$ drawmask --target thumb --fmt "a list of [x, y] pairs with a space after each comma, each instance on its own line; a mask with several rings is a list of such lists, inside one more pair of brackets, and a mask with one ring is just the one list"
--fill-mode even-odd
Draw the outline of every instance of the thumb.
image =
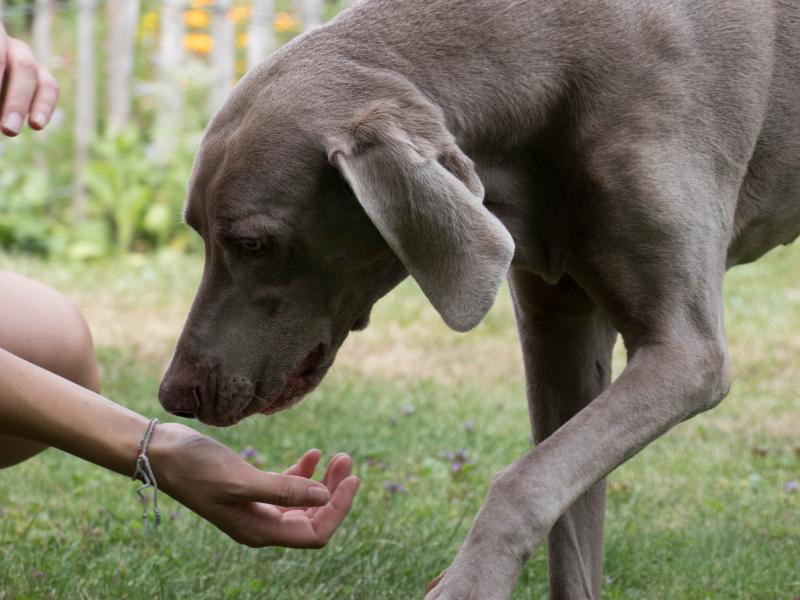
[[241, 487], [237, 492], [237, 497], [242, 500], [268, 503], [286, 507], [308, 507], [325, 505], [330, 498], [330, 493], [326, 487], [320, 483], [303, 477], [266, 472], [254, 469], [251, 476]]

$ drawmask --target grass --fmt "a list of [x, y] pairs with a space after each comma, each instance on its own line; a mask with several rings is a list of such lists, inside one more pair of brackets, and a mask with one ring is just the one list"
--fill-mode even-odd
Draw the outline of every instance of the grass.
[[[238, 450], [255, 446], [258, 464], [277, 470], [288, 465], [306, 448], [351, 452], [364, 483], [353, 512], [327, 549], [311, 552], [241, 548], [173, 501], [165, 500], [166, 524], [156, 536], [142, 531], [132, 482], [55, 451], [0, 474], [0, 598], [162, 598], [399, 599], [421, 597], [425, 583], [450, 563], [486, 492], [491, 475], [531, 447], [523, 383], [508, 295], [505, 290], [489, 318], [473, 333], [461, 336], [447, 331], [413, 285], [407, 282], [377, 306], [369, 329], [348, 339], [337, 365], [318, 391], [298, 407], [271, 418], [255, 418], [227, 430], [200, 429]], [[606, 599], [738, 599], [791, 600], [800, 597], [800, 493], [790, 493], [785, 484], [800, 477], [800, 247], [777, 250], [758, 264], [733, 270], [727, 281], [727, 323], [735, 381], [732, 392], [720, 407], [675, 429], [611, 474], [606, 535]], [[86, 313], [95, 333], [106, 396], [146, 414], [166, 418], [156, 401], [157, 385], [199, 278], [200, 259], [165, 254], [84, 265], [58, 265], [20, 257], [0, 256], [0, 267], [37, 277], [69, 293]], [[546, 598], [547, 584], [545, 553], [540, 548], [527, 567], [514, 598]], [[471, 465], [455, 474], [445, 453], [466, 449]], [[385, 483], [400, 483], [404, 491], [387, 491]], [[617, 372], [624, 361], [618, 352]]]

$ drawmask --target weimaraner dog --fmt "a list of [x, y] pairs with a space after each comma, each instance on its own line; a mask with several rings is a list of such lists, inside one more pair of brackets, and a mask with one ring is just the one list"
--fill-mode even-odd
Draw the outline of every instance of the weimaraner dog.
[[[202, 282], [159, 396], [166, 410], [224, 427], [256, 413], [270, 414], [293, 405], [319, 383], [349, 331], [366, 327], [372, 305], [410, 274], [447, 324], [460, 332], [474, 327], [490, 309], [503, 278], [509, 277], [526, 369], [528, 399], [537, 446], [493, 478], [487, 498], [455, 560], [428, 599], [507, 599], [527, 558], [548, 535], [551, 598], [595, 599], [601, 596], [602, 536], [606, 474], [679, 422], [717, 405], [729, 389], [730, 377], [723, 321], [722, 285], [725, 269], [757, 258], [800, 232], [800, 3], [785, 0], [363, 0], [330, 23], [294, 40], [251, 71], [234, 90], [207, 130], [193, 170], [184, 218], [205, 241], [206, 261]], [[619, 332], [628, 350], [628, 365], [613, 383], [609, 382], [612, 347]]]

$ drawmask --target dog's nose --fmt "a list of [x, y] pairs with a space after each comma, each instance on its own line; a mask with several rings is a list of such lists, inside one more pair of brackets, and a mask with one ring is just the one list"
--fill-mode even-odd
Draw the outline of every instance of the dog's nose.
[[172, 414], [179, 417], [190, 419], [192, 419], [196, 418], [195, 414], [188, 412], [176, 411], [172, 411], [171, 414]]
[[195, 387], [187, 387], [171, 385], [165, 379], [162, 383], [159, 389], [159, 401], [166, 410], [173, 415], [185, 418], [195, 418], [199, 409], [200, 403], [200, 399], [199, 390]]

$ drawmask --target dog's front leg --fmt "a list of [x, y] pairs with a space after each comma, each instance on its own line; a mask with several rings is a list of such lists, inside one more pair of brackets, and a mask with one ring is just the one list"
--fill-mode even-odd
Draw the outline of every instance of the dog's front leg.
[[565, 511], [608, 473], [674, 425], [694, 414], [714, 406], [728, 389], [727, 356], [723, 340], [707, 334], [720, 328], [683, 319], [677, 314], [662, 335], [640, 345], [627, 340], [631, 356], [628, 366], [611, 386], [530, 452], [494, 477], [487, 498], [455, 560], [439, 584], [427, 596], [428, 600], [500, 600], [508, 597], [526, 560]]
[[[610, 385], [612, 354], [617, 334], [597, 306], [571, 278], [565, 277], [556, 285], [548, 285], [538, 276], [528, 271], [514, 270], [511, 275], [512, 293], [525, 367], [529, 407], [536, 444], [544, 441]], [[548, 535], [550, 594], [551, 600], [599, 599], [602, 580], [603, 546], [603, 527], [605, 503], [605, 479], [601, 479], [572, 504], [557, 521]]]

